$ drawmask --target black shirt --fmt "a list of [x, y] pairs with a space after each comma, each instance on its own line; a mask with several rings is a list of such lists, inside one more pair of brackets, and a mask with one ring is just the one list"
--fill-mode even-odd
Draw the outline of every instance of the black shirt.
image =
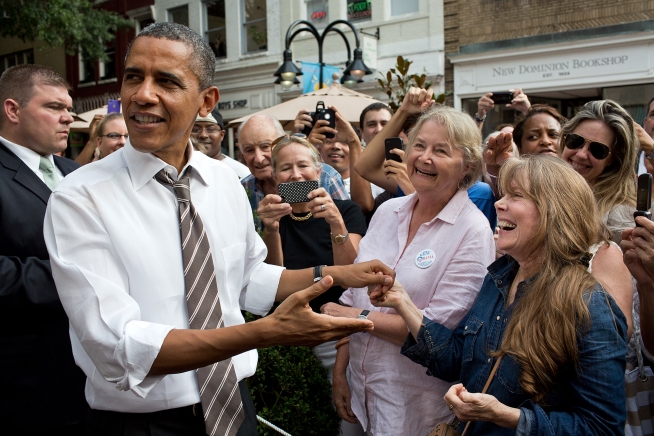
[[[284, 266], [289, 270], [303, 269], [320, 265], [334, 266], [334, 263], [330, 227], [325, 219], [312, 217], [305, 221], [296, 221], [287, 215], [280, 220], [279, 232], [281, 238]], [[351, 200], [333, 200], [342, 216], [346, 228], [349, 233], [364, 236], [366, 231], [365, 219], [359, 206]], [[310, 302], [310, 306], [314, 311], [319, 313], [321, 306], [329, 302], [337, 302], [344, 290], [341, 286], [334, 286]], [[295, 216], [306, 216], [306, 214], [296, 215]]]

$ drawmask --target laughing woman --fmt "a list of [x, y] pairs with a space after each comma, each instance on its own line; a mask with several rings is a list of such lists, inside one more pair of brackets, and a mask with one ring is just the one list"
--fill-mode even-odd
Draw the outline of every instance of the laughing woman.
[[633, 214], [636, 204], [635, 175], [634, 170], [637, 154], [640, 145], [631, 116], [616, 102], [609, 100], [601, 100], [588, 102], [563, 128], [563, 147], [559, 147], [559, 154], [563, 160], [569, 163], [589, 184], [595, 196], [600, 216], [611, 231], [613, 241], [620, 244], [622, 231], [633, 226]]
[[[402, 317], [411, 331], [402, 348], [402, 354], [428, 368], [428, 374], [447, 380], [460, 382], [449, 390], [444, 399], [460, 420], [471, 422], [466, 435], [623, 435], [625, 422], [625, 391], [622, 382], [625, 363], [627, 327], [625, 318], [613, 299], [587, 269], [591, 256], [587, 248], [605, 239], [595, 200], [585, 180], [560, 159], [544, 156], [530, 156], [507, 160], [500, 173], [499, 180], [504, 197], [496, 203], [500, 230], [498, 244], [507, 254], [491, 265], [475, 304], [457, 327], [452, 329], [424, 316], [398, 283], [388, 292], [373, 289], [370, 299], [374, 305], [394, 308]], [[486, 394], [480, 393], [496, 363], [497, 370]]]

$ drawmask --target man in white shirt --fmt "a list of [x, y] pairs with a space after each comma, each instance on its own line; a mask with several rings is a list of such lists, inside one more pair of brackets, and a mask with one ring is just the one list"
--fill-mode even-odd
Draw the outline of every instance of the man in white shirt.
[[225, 135], [223, 120], [219, 111], [215, 109], [205, 117], [198, 116], [192, 130], [191, 135], [196, 141], [207, 149], [207, 156], [221, 161], [232, 169], [238, 176], [241, 179], [250, 175], [250, 171], [248, 167], [235, 160], [230, 157], [223, 154], [221, 149], [221, 145]]
[[[363, 266], [329, 267], [292, 271], [262, 263], [267, 253], [263, 242], [255, 231], [247, 197], [232, 172], [222, 163], [193, 151], [189, 139], [197, 114], [205, 118], [218, 101], [219, 91], [213, 84], [216, 57], [203, 37], [179, 24], [158, 21], [140, 32], [127, 50], [121, 96], [130, 139], [124, 148], [93, 165], [84, 167], [57, 187], [48, 206], [44, 232], [61, 301], [70, 319], [74, 356], [87, 375], [86, 396], [91, 407], [90, 424], [91, 434], [129, 434], [129, 428], [147, 424], [152, 434], [256, 434], [256, 423], [243, 380], [255, 372], [257, 355], [252, 349], [277, 344], [311, 345], [373, 327], [367, 320], [338, 320], [313, 313], [306, 302], [335, 283], [358, 287], [374, 283], [392, 284], [392, 271], [378, 261]], [[221, 310], [224, 328], [188, 328], [196, 317], [189, 300], [193, 297], [185, 282], [188, 235], [181, 241], [179, 228], [190, 215], [193, 225], [199, 216], [204, 226], [200, 240], [209, 241], [210, 252], [197, 257], [216, 271], [210, 282], [200, 287], [214, 304], [210, 312]], [[239, 382], [229, 401], [240, 391], [246, 417], [219, 415], [229, 423], [224, 433], [216, 433], [205, 406], [205, 384], [197, 383], [201, 372], [217, 363], [227, 363]], [[285, 300], [272, 315], [244, 325], [241, 308], [256, 314], [266, 314], [275, 300]], [[75, 231], [65, 223], [75, 223]]]
[[72, 103], [67, 82], [51, 68], [32, 64], [24, 64], [7, 69], [0, 78], [0, 211], [0, 332], [0, 384], [4, 394], [0, 396], [0, 421], [6, 434], [48, 434], [85, 435], [87, 407], [84, 395], [85, 376], [74, 362], [68, 330], [68, 319], [61, 305], [52, 276], [49, 259], [43, 236], [43, 221], [52, 188], [66, 175], [79, 167], [78, 163], [53, 155], [66, 149], [70, 123], [74, 120], [70, 114]]

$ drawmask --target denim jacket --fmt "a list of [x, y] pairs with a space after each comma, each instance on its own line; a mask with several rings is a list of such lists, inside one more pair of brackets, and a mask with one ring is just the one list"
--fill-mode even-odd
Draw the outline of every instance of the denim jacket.
[[[624, 380], [627, 329], [626, 319], [614, 301], [599, 284], [583, 295], [590, 314], [590, 324], [587, 330], [578, 334], [579, 370], [572, 366], [563, 370], [558, 383], [544, 397], [543, 405], [534, 403], [519, 384], [520, 365], [511, 355], [505, 355], [487, 392], [505, 405], [520, 409], [520, 417], [517, 429], [506, 429], [489, 422], [473, 422], [466, 435], [623, 435], [626, 415]], [[510, 286], [518, 270], [518, 263], [506, 255], [489, 266], [487, 275], [474, 305], [454, 331], [424, 317], [417, 341], [410, 334], [400, 352], [428, 369], [427, 374], [452, 382], [460, 380], [469, 392], [481, 392], [496, 361], [489, 352], [499, 348], [514, 305], [505, 308]], [[519, 284], [515, 301], [524, 296], [531, 279]]]

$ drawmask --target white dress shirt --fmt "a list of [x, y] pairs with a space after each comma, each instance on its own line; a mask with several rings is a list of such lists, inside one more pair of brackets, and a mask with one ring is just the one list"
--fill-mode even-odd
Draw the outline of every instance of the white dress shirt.
[[[73, 354], [77, 363], [87, 375], [86, 397], [91, 408], [124, 412], [150, 412], [186, 406], [201, 402], [195, 371], [159, 376], [147, 376], [169, 330], [176, 328], [189, 329], [182, 261], [177, 200], [172, 190], [156, 181], [153, 176], [166, 166], [175, 179], [178, 171], [153, 155], [136, 151], [128, 141], [124, 148], [95, 163], [82, 167], [58, 185], [50, 198], [45, 219], [44, 234], [60, 299], [70, 319]], [[246, 194], [232, 170], [220, 162], [193, 151], [189, 143], [191, 200], [202, 219], [210, 241], [225, 326], [243, 324], [241, 308], [256, 314], [265, 314], [272, 307], [283, 268], [262, 263], [267, 253], [265, 245], [254, 229], [251, 209]], [[252, 375], [256, 370], [257, 354], [254, 350], [233, 357], [233, 362], [238, 380]]]
[[220, 161], [232, 169], [238, 175], [239, 179], [246, 177], [251, 174], [251, 173], [247, 166], [232, 158], [226, 155], [222, 155], [225, 157]]
[[[9, 141], [1, 136], [0, 137], [0, 141], [11, 151], [31, 170], [45, 183], [45, 180], [43, 174], [39, 168], [41, 155], [30, 149], [24, 146], [19, 145]], [[65, 177], [63, 174], [55, 164], [52, 154], [45, 157], [47, 157], [53, 165], [54, 171], [60, 181]]]

